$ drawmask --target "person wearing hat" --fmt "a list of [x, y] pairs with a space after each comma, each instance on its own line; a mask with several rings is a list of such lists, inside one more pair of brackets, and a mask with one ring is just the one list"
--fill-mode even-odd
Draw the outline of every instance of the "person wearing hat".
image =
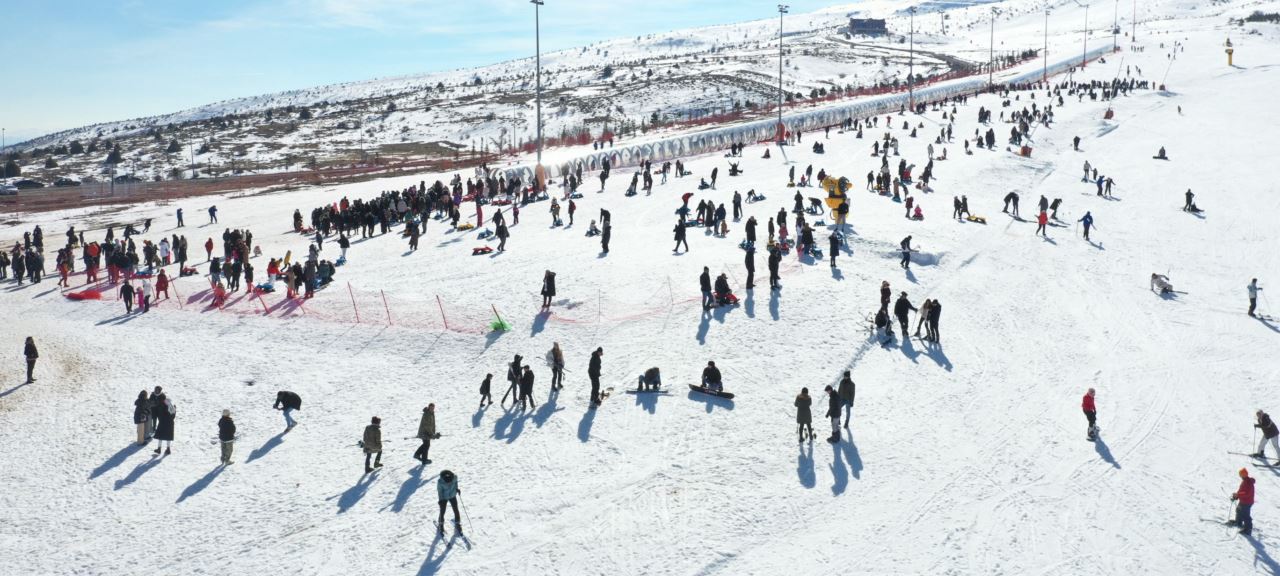
[[905, 291], [902, 291], [894, 306], [894, 314], [897, 318], [900, 324], [904, 337], [904, 341], [909, 339], [909, 312], [914, 311], [919, 311], [910, 302]]
[[1082, 409], [1087, 419], [1088, 424], [1087, 435], [1087, 439], [1091, 441], [1095, 441], [1097, 432], [1096, 421], [1095, 392], [1094, 388], [1089, 388], [1083, 398], [1082, 403]]
[[417, 437], [422, 441], [421, 445], [412, 456], [424, 464], [430, 464], [429, 453], [431, 440], [436, 437], [436, 427], [434, 407], [434, 402], [423, 409], [423, 413], [418, 430]]
[[600, 385], [599, 381], [603, 351], [602, 347], [598, 347], [591, 355], [589, 362], [588, 374], [591, 384], [591, 405], [594, 406], [600, 404]]
[[720, 372], [713, 361], [709, 361], [702, 374], [702, 387], [714, 391], [723, 391], [722, 377]]
[[828, 396], [828, 410], [825, 417], [830, 418], [832, 426], [832, 434], [826, 441], [837, 444], [840, 440], [840, 423], [841, 401], [837, 392], [831, 385], [826, 385], [825, 390]]
[[1239, 533], [1249, 535], [1252, 529], [1251, 508], [1254, 502], [1254, 488], [1255, 480], [1249, 476], [1246, 468], [1240, 468], [1239, 473], [1241, 482], [1236, 492], [1231, 495], [1231, 500], [1237, 502], [1235, 519], [1228, 522], [1228, 525], [1240, 527]]
[[1259, 408], [1256, 412], [1257, 422], [1254, 427], [1263, 430], [1263, 437], [1259, 443], [1257, 451], [1250, 456], [1257, 458], [1265, 459], [1265, 446], [1269, 440], [1277, 454], [1277, 458], [1280, 458], [1280, 443], [1276, 440], [1280, 434], [1280, 430], [1267, 414]]
[[458, 497], [461, 493], [457, 477], [451, 470], [443, 470], [437, 481], [438, 500], [439, 504], [438, 532], [442, 537], [444, 529], [443, 525], [446, 508], [446, 504], [451, 504], [453, 511], [454, 523], [457, 534], [462, 535], [462, 528], [458, 505]]
[[218, 436], [221, 448], [221, 464], [225, 466], [233, 463], [231, 460], [236, 432], [236, 427], [231, 417], [230, 409], [223, 409], [221, 418], [218, 422]]
[[[382, 442], [380, 424], [380, 418], [375, 416], [364, 430], [362, 442], [362, 446], [365, 453], [365, 474], [370, 473], [376, 468], [382, 467], [380, 461], [382, 454]], [[370, 457], [376, 455], [371, 468], [370, 464]]]

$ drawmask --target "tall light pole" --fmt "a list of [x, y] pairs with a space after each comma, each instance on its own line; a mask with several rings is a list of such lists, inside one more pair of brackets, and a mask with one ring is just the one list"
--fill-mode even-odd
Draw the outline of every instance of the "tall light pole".
[[545, 173], [543, 169], [543, 37], [541, 33], [540, 10], [544, 0], [529, 0], [530, 4], [534, 5], [534, 58], [536, 70], [536, 90], [534, 98], [538, 112], [538, 165], [534, 170], [534, 186], [539, 192], [543, 191], [545, 179]]
[[785, 140], [785, 130], [783, 122], [783, 103], [784, 99], [783, 86], [783, 16], [789, 11], [789, 6], [780, 4], [777, 6], [779, 14], [779, 67], [778, 90], [778, 142], [781, 146]]
[[908, 9], [910, 14], [909, 21], [909, 35], [910, 39], [909, 48], [909, 71], [908, 80], [909, 102], [913, 112], [915, 108], [913, 87], [914, 81], [914, 74], [913, 70], [914, 60], [914, 15], [917, 9], [913, 6]]
[[1085, 18], [1083, 39], [1082, 60], [1081, 68], [1084, 69], [1087, 65], [1087, 40], [1089, 31], [1088, 26], [1088, 15], [1089, 5], [1081, 3], [1079, 0], [1073, 0], [1077, 5], [1085, 8]]
[[1044, 41], [1043, 56], [1043, 63], [1042, 82], [1047, 83], [1047, 58], [1048, 54], [1047, 45], [1047, 29], [1049, 18], [1049, 14], [1050, 12], [1049, 7], [1046, 3], [1045, 12]]
[[989, 78], [988, 87], [990, 88], [993, 84], [994, 60], [994, 26], [995, 18], [998, 12], [997, 8], [993, 7], [991, 11], [992, 12], [991, 21], [991, 29], [989, 49]]
[[1117, 52], [1118, 48], [1117, 46], [1119, 29], [1118, 26], [1118, 4], [1119, 0], [1115, 0], [1114, 9], [1112, 33], [1113, 39], [1113, 52]]
[[1133, 5], [1133, 18], [1131, 24], [1131, 41], [1136, 41], [1136, 0], [1134, 0]]

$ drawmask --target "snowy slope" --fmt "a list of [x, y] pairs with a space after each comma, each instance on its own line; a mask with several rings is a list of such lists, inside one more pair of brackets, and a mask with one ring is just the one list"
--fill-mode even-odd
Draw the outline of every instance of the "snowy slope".
[[[1124, 52], [1074, 76], [1109, 80], [1132, 64], [1157, 81], [1167, 73], [1169, 92], [1145, 91], [1116, 101], [1114, 121], [1101, 119], [1107, 103], [1066, 99], [1051, 128], [1036, 128], [1033, 158], [982, 150], [964, 157], [959, 139], [973, 134], [979, 105], [1007, 112], [992, 95], [961, 105], [949, 160], [936, 163], [935, 193], [919, 197], [927, 219], [907, 222], [900, 205], [860, 191], [872, 141], [832, 132], [825, 156], [810, 154], [807, 141], [787, 151], [799, 171], [809, 164], [853, 179], [850, 249], [834, 272], [824, 263], [784, 259], [782, 293], [742, 289], [741, 223], [723, 240], [690, 230], [690, 254], [668, 252], [678, 197], [719, 166], [720, 190], [696, 195], [727, 203], [734, 190], [764, 192], [769, 200], [746, 207], [761, 222], [792, 203], [784, 159], [748, 147], [742, 178], [728, 178], [720, 156], [688, 160], [695, 177], [658, 186], [652, 196], [622, 197], [627, 178], [612, 178], [605, 194], [587, 193], [572, 229], [551, 229], [545, 203], [526, 208], [503, 256], [470, 257], [475, 235], [449, 233], [433, 220], [417, 254], [396, 236], [358, 242], [334, 285], [301, 307], [235, 298], [225, 311], [205, 307], [202, 278], [177, 281], [183, 304], [163, 303], [147, 315], [125, 317], [115, 301], [71, 303], [48, 280], [36, 287], [3, 286], [6, 381], [0, 385], [0, 574], [821, 574], [1276, 574], [1277, 476], [1227, 452], [1250, 452], [1252, 412], [1274, 406], [1279, 325], [1244, 317], [1245, 283], [1256, 275], [1270, 289], [1279, 273], [1276, 184], [1243, 176], [1273, 160], [1265, 139], [1280, 126], [1266, 111], [1280, 76], [1280, 39], [1272, 27], [1249, 36], [1183, 4], [1173, 16], [1139, 29], [1142, 53]], [[418, 183], [416, 176], [323, 189], [128, 208], [121, 212], [39, 214], [0, 229], [4, 246], [37, 222], [55, 239], [70, 222], [101, 239], [101, 223], [157, 218], [151, 239], [171, 232], [173, 210], [185, 207], [192, 245], [221, 230], [204, 224], [200, 210], [216, 200], [223, 226], [248, 227], [269, 256], [305, 250], [305, 240], [286, 232], [292, 210]], [[863, 318], [876, 308], [881, 279], [912, 296], [943, 301], [942, 346], [928, 349], [916, 341], [886, 349], [868, 339]], [[848, 368], [860, 386], [850, 436], [842, 444], [795, 445], [792, 400], [802, 385], [814, 393], [815, 430], [826, 433], [820, 390]], [[162, 459], [132, 447], [131, 399], [159, 384], [179, 405], [175, 454]], [[530, 415], [474, 408], [484, 372], [500, 377], [514, 353], [536, 367], [538, 408]], [[586, 410], [588, 353], [603, 346], [605, 385], [624, 386], [646, 367], [660, 366], [673, 394], [650, 398], [617, 393], [596, 412]], [[445, 467], [460, 474], [470, 539], [434, 539], [435, 477]], [[1241, 465], [1259, 478], [1253, 540], [1201, 519], [1223, 519]], [[1026, 218], [1039, 195], [1065, 200], [1047, 241], [999, 211], [1001, 197], [1019, 190]], [[728, 273], [744, 305], [700, 316], [696, 281], [702, 266]], [[366, 477], [355, 441], [373, 414], [383, 418], [387, 468]], [[442, 434], [425, 469], [410, 466], [418, 415], [434, 401]], [[721, 366], [736, 402], [712, 401], [684, 390], [709, 358]], [[242, 433], [234, 467], [217, 469], [216, 423], [222, 408], [232, 409]], [[540, 359], [555, 340], [565, 348], [570, 368], [565, 391], [548, 401], [549, 372]], [[300, 426], [288, 435], [270, 404], [279, 388], [303, 395]], [[581, 232], [602, 206], [614, 214], [613, 244], [607, 257]], [[1079, 396], [1097, 387], [1103, 442], [1086, 443]], [[18, 350], [26, 334], [42, 346], [37, 384], [21, 386]], [[1078, 177], [1085, 159], [1116, 180], [1115, 200], [1100, 199]], [[548, 267], [558, 273], [560, 294], [550, 317], [537, 317], [539, 278]], [[930, 257], [903, 274], [894, 247], [909, 233]], [[951, 198], [964, 193], [987, 226], [948, 220]], [[923, 165], [926, 142], [894, 129], [907, 162]], [[1151, 272], [1168, 273], [1180, 293], [1166, 300], [1146, 290]], [[1093, 245], [1076, 236], [1071, 223], [1089, 210], [1098, 221]], [[487, 333], [491, 304], [514, 326], [508, 334]], [[1195, 190], [1203, 219], [1179, 211], [1186, 188]], [[1231, 33], [1239, 68], [1226, 68], [1221, 43]], [[1187, 46], [1170, 65], [1167, 48], [1176, 40]], [[941, 112], [918, 118], [933, 134]], [[1172, 161], [1150, 159], [1164, 145]]]

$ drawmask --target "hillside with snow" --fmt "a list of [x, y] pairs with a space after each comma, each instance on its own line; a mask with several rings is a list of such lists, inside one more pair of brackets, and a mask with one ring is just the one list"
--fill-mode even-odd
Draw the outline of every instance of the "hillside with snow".
[[[34, 285], [1, 280], [3, 375], [0, 392], [0, 574], [1109, 574], [1280, 574], [1280, 468], [1256, 460], [1255, 410], [1279, 415], [1280, 325], [1268, 294], [1280, 284], [1280, 198], [1274, 181], [1250, 176], [1275, 156], [1267, 138], [1280, 127], [1269, 100], [1280, 83], [1280, 26], [1229, 22], [1266, 6], [1256, 2], [1153, 1], [1120, 50], [1030, 89], [980, 94], [913, 112], [858, 119], [864, 130], [808, 130], [794, 146], [749, 143], [740, 159], [714, 153], [682, 159], [691, 176], [656, 179], [652, 192], [624, 195], [633, 169], [621, 169], [601, 187], [588, 177], [572, 225], [553, 226], [548, 199], [520, 207], [485, 205], [480, 229], [462, 230], [428, 217], [418, 251], [410, 249], [401, 224], [367, 239], [357, 233], [332, 283], [307, 300], [238, 291], [215, 307], [203, 245], [229, 229], [249, 229], [264, 254], [250, 259], [262, 282], [270, 258], [304, 259], [313, 238], [292, 232], [292, 213], [452, 179], [453, 173], [409, 175], [350, 184], [5, 216], [0, 235], [5, 250], [39, 224], [49, 271], [69, 225], [94, 242], [150, 220], [135, 242], [185, 235], [197, 275], [179, 278], [150, 312], [126, 314], [114, 285], [86, 282], [81, 263], [62, 289], [55, 273]], [[765, 222], [826, 192], [787, 184], [809, 169], [850, 180], [848, 225], [841, 230], [827, 213], [806, 215], [822, 258], [788, 252], [779, 264], [781, 290], [769, 289]], [[886, 345], [870, 325], [884, 281], [918, 307], [928, 298], [941, 302], [940, 342], [898, 337]], [[134, 444], [133, 398], [162, 385], [178, 410], [171, 455]], [[734, 192], [764, 194], [728, 220], [726, 236], [690, 226], [687, 250], [671, 251], [682, 194], [731, 209]], [[915, 178], [905, 192], [924, 218], [908, 219], [904, 203], [867, 190], [867, 176], [882, 169], [872, 145], [888, 136]], [[996, 35], [1019, 49], [1043, 40], [1044, 13], [1030, 1], [1008, 0]], [[1080, 53], [1084, 9], [1060, 4], [1048, 22], [1049, 66]], [[848, 370], [857, 385], [851, 419], [833, 444], [823, 391]], [[516, 354], [533, 368], [535, 408], [501, 405], [507, 365]], [[443, 536], [436, 531], [438, 477], [444, 469], [458, 474], [464, 515], [461, 534], [447, 513]], [[1257, 481], [1252, 535], [1225, 526], [1242, 468]], [[985, 46], [984, 6], [953, 9], [954, 45]], [[703, 311], [697, 283], [703, 268], [725, 276], [740, 303]], [[374, 415], [382, 419], [383, 468], [367, 474], [358, 440]], [[434, 403], [438, 432], [427, 466], [413, 460], [420, 415]], [[690, 390], [708, 361], [716, 361], [732, 401]], [[225, 408], [239, 427], [231, 466], [219, 466], [218, 419]], [[589, 408], [588, 358], [602, 347], [601, 381], [614, 392], [596, 409]], [[817, 440], [797, 442], [794, 400], [808, 387]], [[1015, 115], [1052, 106], [1052, 122], [1031, 122], [1021, 149], [1008, 143]], [[511, 229], [505, 252], [472, 253], [499, 243], [479, 236], [500, 208]], [[546, 355], [557, 342], [567, 361], [564, 390], [552, 393]], [[1088, 442], [1080, 398], [1096, 388], [1100, 439]], [[291, 432], [272, 404], [281, 389], [302, 396]], [[746, 287], [745, 225], [758, 220], [754, 288]], [[627, 393], [649, 366], [661, 368], [664, 394]], [[24, 383], [22, 341], [30, 335], [40, 348], [34, 383]], [[1036, 234], [1037, 200], [1062, 200], [1044, 235]], [[544, 312], [539, 293], [545, 270], [557, 273], [557, 294]], [[1085, 162], [1114, 184], [1108, 196], [1081, 178]], [[585, 229], [611, 212], [609, 250]], [[984, 223], [951, 217], [954, 199], [963, 196]], [[1249, 279], [1260, 279], [1259, 318], [1246, 315]], [[899, 243], [909, 234], [917, 251], [908, 270], [900, 267]], [[494, 405], [479, 408], [479, 385], [492, 372]], [[1020, 195], [1020, 218], [1001, 210], [1010, 191]], [[1172, 293], [1151, 291], [1151, 274], [1169, 277]], [[931, 189], [916, 186], [934, 148]], [[1115, 80], [1135, 87], [1111, 98], [1102, 88]], [[319, 258], [337, 259], [337, 237], [330, 235]], [[988, 129], [996, 135], [992, 149], [972, 145]], [[846, 234], [831, 267], [829, 237]], [[1188, 188], [1202, 213], [1182, 211]], [[1087, 240], [1079, 221], [1088, 213], [1096, 224]], [[697, 189], [716, 170], [716, 189]], [[461, 221], [477, 220], [469, 202]]]

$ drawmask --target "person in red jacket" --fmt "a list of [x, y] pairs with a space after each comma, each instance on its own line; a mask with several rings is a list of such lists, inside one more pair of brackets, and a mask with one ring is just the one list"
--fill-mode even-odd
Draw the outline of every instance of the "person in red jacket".
[[208, 238], [204, 246], [205, 246], [207, 254], [207, 260], [211, 260], [211, 253], [214, 247], [214, 244], [212, 238]]
[[1096, 440], [1097, 429], [1096, 422], [1095, 391], [1093, 388], [1089, 388], [1082, 401], [1082, 408], [1088, 422], [1088, 440], [1092, 441]]
[[1045, 210], [1041, 210], [1037, 218], [1038, 226], [1036, 233], [1043, 236], [1047, 237], [1046, 227], [1048, 220], [1047, 214]]
[[1252, 529], [1251, 508], [1254, 502], [1254, 487], [1255, 479], [1249, 477], [1247, 469], [1242, 468], [1239, 472], [1242, 481], [1237, 491], [1231, 496], [1232, 500], [1237, 502], [1236, 513], [1236, 518], [1227, 524], [1240, 527], [1239, 533], [1249, 535]]

